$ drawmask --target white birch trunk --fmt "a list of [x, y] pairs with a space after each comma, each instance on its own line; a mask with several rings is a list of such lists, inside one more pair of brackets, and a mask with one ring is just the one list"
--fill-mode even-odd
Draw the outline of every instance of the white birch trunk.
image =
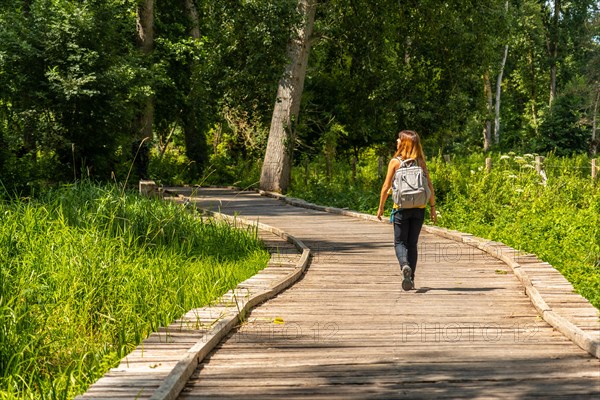
[[[495, 145], [500, 142], [500, 115], [501, 93], [501, 87], [503, 76], [508, 54], [508, 49], [509, 47], [507, 43], [504, 48], [504, 53], [497, 79], [496, 88], [495, 111], [494, 138]], [[509, 1], [507, 0], [505, 3], [505, 14], [508, 18]]]
[[598, 144], [597, 137], [597, 123], [598, 109], [598, 105], [600, 101], [600, 85], [598, 85], [596, 89], [596, 95], [594, 103], [593, 116], [592, 122], [591, 143], [591, 150], [592, 156], [596, 156]]
[[268, 141], [260, 178], [260, 189], [284, 193], [288, 190], [291, 177], [292, 158], [295, 139], [295, 126], [299, 113], [310, 49], [310, 40], [313, 28], [316, 6], [316, 0], [298, 0], [298, 10], [303, 19], [303, 23], [296, 31], [288, 46], [288, 53], [289, 63], [279, 83], [270, 129]]
[[494, 137], [494, 141], [497, 145], [500, 140], [500, 115], [501, 93], [501, 85], [503, 77], [503, 74], [508, 54], [508, 50], [509, 46], [505, 44], [504, 54], [499, 73], [497, 79], [496, 88], [495, 111]]
[[491, 147], [492, 141], [492, 133], [491, 118], [493, 106], [493, 97], [489, 71], [486, 71], [484, 75], [484, 92], [486, 99], [486, 108], [485, 123], [483, 132], [484, 140], [484, 151], [488, 151]]

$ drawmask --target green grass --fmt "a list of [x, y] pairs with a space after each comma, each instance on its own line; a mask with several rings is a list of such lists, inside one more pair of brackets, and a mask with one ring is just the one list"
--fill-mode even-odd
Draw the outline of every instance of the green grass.
[[[455, 158], [448, 164], [440, 157], [434, 157], [427, 161], [435, 187], [439, 226], [470, 233], [488, 239], [503, 242], [512, 247], [534, 254], [556, 267], [573, 285], [576, 290], [600, 310], [600, 201], [599, 182], [592, 185], [590, 159], [584, 156], [565, 158], [550, 156], [543, 162], [548, 181], [544, 184], [534, 165], [534, 155], [494, 154], [491, 174], [484, 169], [486, 155], [478, 154], [469, 157]], [[383, 178], [378, 176], [377, 159], [371, 151], [362, 156], [357, 169], [356, 179], [352, 179], [351, 167], [344, 163], [335, 164], [333, 177], [323, 175], [324, 166], [317, 163], [310, 165], [308, 177], [300, 166], [294, 172], [293, 187], [289, 194], [318, 204], [348, 208], [372, 214], [376, 213]], [[388, 201], [388, 210], [392, 207]]]
[[178, 205], [121, 193], [117, 187], [100, 187], [86, 183], [56, 189], [36, 198], [5, 201], [0, 206], [0, 398], [72, 398], [114, 365], [151, 332], [185, 313], [189, 309], [205, 305], [264, 267], [270, 256], [257, 239], [255, 231], [234, 229], [226, 224], [201, 219]]

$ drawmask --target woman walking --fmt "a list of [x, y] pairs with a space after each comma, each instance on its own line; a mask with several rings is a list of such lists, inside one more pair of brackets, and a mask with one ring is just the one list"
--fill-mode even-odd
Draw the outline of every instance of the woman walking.
[[[402, 286], [404, 290], [413, 290], [418, 253], [417, 246], [421, 229], [424, 222], [427, 201], [431, 208], [431, 218], [433, 222], [437, 223], [435, 208], [435, 199], [433, 186], [427, 168], [419, 136], [415, 131], [404, 130], [399, 133], [397, 141], [397, 150], [389, 164], [385, 180], [382, 186], [377, 218], [382, 219], [385, 203], [390, 193], [400, 190], [397, 183], [398, 179], [394, 179], [400, 168], [406, 168], [400, 173], [406, 173], [411, 166], [411, 174], [416, 172], [425, 176], [424, 184], [429, 193], [423, 194], [420, 201], [404, 203], [398, 199], [402, 204], [394, 203], [391, 219], [394, 226], [394, 240], [395, 252], [400, 265], [403, 276]], [[400, 195], [394, 195], [395, 199]]]

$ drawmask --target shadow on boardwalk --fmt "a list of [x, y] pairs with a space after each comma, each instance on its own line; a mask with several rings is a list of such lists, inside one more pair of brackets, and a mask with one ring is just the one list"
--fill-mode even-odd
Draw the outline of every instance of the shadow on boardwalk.
[[[413, 352], [410, 360], [397, 359], [392, 360], [366, 363], [350, 360], [345, 364], [323, 362], [317, 366], [311, 367], [301, 366], [280, 368], [274, 363], [269, 366], [255, 366], [238, 369], [232, 368], [207, 372], [199, 370], [192, 382], [182, 393], [180, 398], [184, 399], [202, 396], [225, 399], [232, 398], [266, 398], [324, 397], [331, 398], [412, 398], [580, 398], [589, 399], [596, 398], [600, 392], [599, 381], [592, 375], [581, 377], [576, 365], [582, 361], [581, 356], [567, 355], [559, 357], [564, 365], [571, 365], [571, 370], [557, 370], [547, 358], [533, 358], [505, 357], [496, 361], [457, 360], [432, 360], [435, 351]], [[352, 353], [352, 348], [343, 346], [336, 349], [340, 353]], [[227, 389], [215, 389], [217, 383]]]

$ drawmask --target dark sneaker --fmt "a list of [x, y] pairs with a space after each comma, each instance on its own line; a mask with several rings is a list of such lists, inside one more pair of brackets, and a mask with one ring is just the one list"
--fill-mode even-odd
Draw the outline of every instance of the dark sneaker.
[[412, 274], [412, 269], [407, 265], [406, 265], [402, 267], [403, 280], [402, 285], [403, 290], [408, 291], [412, 289], [413, 289], [414, 285], [412, 279], [411, 280]]

